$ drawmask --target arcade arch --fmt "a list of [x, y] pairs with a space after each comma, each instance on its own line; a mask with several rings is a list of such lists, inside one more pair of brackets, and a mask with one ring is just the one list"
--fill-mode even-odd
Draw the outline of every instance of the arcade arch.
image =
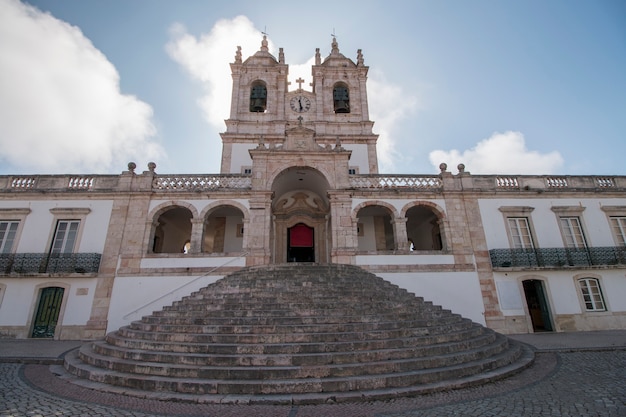
[[356, 214], [357, 222], [358, 251], [391, 251], [397, 249], [396, 244], [396, 234], [394, 228], [395, 210], [382, 203], [372, 203], [359, 208]]

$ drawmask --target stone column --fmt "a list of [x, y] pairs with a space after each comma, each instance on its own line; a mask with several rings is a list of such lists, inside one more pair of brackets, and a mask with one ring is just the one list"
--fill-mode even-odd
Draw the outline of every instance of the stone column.
[[394, 232], [395, 242], [395, 248], [399, 251], [409, 252], [409, 245], [407, 232], [406, 228], [406, 224], [408, 219], [405, 217], [397, 217], [392, 220], [392, 223]]
[[192, 229], [191, 227], [190, 248], [190, 253], [202, 253], [202, 243], [204, 227], [204, 219], [199, 219], [195, 218], [191, 219]]

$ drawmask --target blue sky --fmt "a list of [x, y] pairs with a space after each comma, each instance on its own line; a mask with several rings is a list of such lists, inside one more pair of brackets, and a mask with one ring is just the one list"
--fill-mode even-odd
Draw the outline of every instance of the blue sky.
[[259, 50], [262, 30], [267, 32], [273, 54], [283, 46], [292, 80], [300, 75], [310, 83], [310, 61], [319, 47], [323, 58], [330, 53], [331, 33], [336, 34], [341, 52], [356, 61], [356, 51], [361, 48], [370, 70], [368, 84], [371, 119], [375, 122], [374, 131], [379, 134], [380, 172], [411, 174], [436, 174], [440, 162], [448, 163], [450, 172], [462, 161], [471, 173], [601, 175], [626, 175], [626, 2], [621, 0], [467, 1], [319, 1], [306, 5], [284, 1], [194, 1], [136, 0], [132, 1], [0, 0], [0, 174], [53, 173], [120, 173], [134, 160], [142, 171], [153, 160], [159, 173], [218, 173], [224, 119], [228, 118], [231, 82], [228, 64], [233, 61], [237, 44], [242, 46], [244, 58]]

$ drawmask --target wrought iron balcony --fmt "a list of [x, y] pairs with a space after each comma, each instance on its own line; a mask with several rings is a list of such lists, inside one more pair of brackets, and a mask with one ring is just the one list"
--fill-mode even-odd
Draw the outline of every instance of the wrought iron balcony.
[[69, 253], [65, 254], [33, 253], [13, 253], [9, 254], [0, 254], [0, 274], [27, 274], [50, 273], [97, 273], [99, 269], [101, 254], [97, 253]]
[[569, 266], [583, 267], [596, 266], [620, 265], [626, 266], [626, 247], [592, 247], [588, 248], [537, 248], [503, 249], [493, 249], [489, 251], [492, 265], [495, 268], [522, 267], [542, 267], [555, 268]]

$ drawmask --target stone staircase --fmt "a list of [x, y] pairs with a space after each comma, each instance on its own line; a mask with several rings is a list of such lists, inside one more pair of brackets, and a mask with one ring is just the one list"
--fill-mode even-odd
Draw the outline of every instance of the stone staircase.
[[159, 398], [205, 402], [280, 403], [308, 403], [384, 399], [472, 385], [505, 377], [531, 364], [534, 356], [529, 348], [422, 299], [358, 267], [345, 265], [289, 264], [243, 269], [109, 335], [102, 341], [92, 342], [65, 356], [65, 370], [97, 386], [114, 391]]

